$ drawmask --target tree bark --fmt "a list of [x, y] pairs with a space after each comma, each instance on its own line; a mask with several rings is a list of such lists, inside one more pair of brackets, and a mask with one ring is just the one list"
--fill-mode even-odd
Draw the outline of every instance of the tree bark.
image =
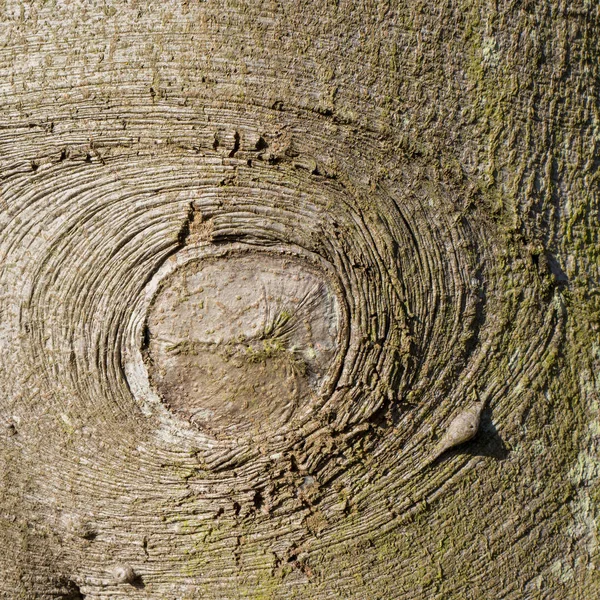
[[10, 599], [372, 598], [376, 599], [591, 598], [600, 596], [598, 541], [600, 264], [598, 187], [600, 12], [597, 2], [452, 0], [433, 2], [188, 0], [155, 2], [7, 1], [2, 4], [0, 63], [0, 597]]

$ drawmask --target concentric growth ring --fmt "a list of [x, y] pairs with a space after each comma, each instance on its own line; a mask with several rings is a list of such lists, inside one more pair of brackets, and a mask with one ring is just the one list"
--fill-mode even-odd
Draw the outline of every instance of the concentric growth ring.
[[[401, 160], [374, 134], [334, 124], [319, 114], [254, 108], [251, 115], [241, 107], [203, 105], [204, 122], [191, 106], [143, 109], [123, 135], [121, 118], [103, 120], [92, 149], [76, 121], [66, 135], [39, 133], [6, 157], [2, 193], [10, 208], [1, 212], [0, 265], [6, 293], [0, 297], [2, 335], [11, 340], [11, 352], [0, 357], [5, 395], [1, 413], [19, 432], [8, 443], [44, 435], [44, 456], [22, 444], [19, 459], [33, 464], [35, 514], [68, 537], [71, 525], [87, 533], [64, 546], [61, 562], [38, 570], [45, 584], [56, 570], [89, 594], [120, 594], [104, 558], [133, 566], [156, 599], [204, 593], [208, 597], [236, 597], [241, 579], [256, 589], [292, 589], [301, 582], [312, 586], [311, 598], [331, 598], [332, 581], [310, 579], [320, 563], [349, 556], [340, 546], [383, 541], [425, 500], [452, 488], [453, 477], [469, 460], [466, 456], [425, 477], [420, 476], [441, 432], [467, 404], [476, 384], [487, 401], [502, 398], [496, 408], [499, 418], [519, 401], [507, 392], [522, 371], [534, 378], [561, 329], [556, 310], [535, 321], [496, 294], [490, 235], [482, 236], [476, 212], [462, 209], [455, 189], [428, 176], [426, 162]], [[517, 369], [502, 379], [490, 375], [496, 347], [509, 318], [530, 334]], [[363, 548], [333, 570], [349, 585], [363, 569], [386, 582], [387, 571], [378, 574]], [[388, 557], [388, 565], [408, 565], [411, 557], [398, 552]], [[169, 123], [169, 143], [160, 136]], [[289, 559], [293, 573], [280, 572]]]

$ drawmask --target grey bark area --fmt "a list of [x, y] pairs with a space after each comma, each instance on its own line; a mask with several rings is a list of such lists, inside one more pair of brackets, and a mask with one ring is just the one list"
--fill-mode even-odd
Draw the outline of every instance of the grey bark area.
[[15, 599], [523, 599], [567, 600], [600, 598], [599, 547], [600, 331], [599, 160], [600, 15], [598, 2], [580, 0], [308, 1], [293, 0], [5, 1], [0, 9], [0, 598]]

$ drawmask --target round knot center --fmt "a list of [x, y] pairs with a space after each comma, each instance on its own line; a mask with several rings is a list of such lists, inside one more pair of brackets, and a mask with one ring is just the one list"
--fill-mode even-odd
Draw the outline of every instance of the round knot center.
[[318, 397], [331, 375], [332, 367], [339, 347], [340, 315], [338, 299], [324, 273], [301, 259], [260, 253], [193, 260], [178, 268], [161, 282], [148, 313], [144, 356], [152, 384], [170, 410], [210, 432], [241, 430], [273, 432], [297, 410], [307, 406]]

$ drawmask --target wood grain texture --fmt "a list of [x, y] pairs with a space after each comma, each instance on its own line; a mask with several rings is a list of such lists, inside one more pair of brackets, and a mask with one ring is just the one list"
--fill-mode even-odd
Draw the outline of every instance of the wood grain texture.
[[[596, 2], [448, 0], [443, 2], [169, 0], [159, 2], [5, 1], [0, 7], [0, 597], [10, 599], [422, 599], [586, 599], [600, 596], [598, 543], [600, 266], [598, 185], [600, 10]], [[198, 276], [213, 261], [230, 264], [211, 274], [224, 310], [241, 310], [227, 287], [238, 276], [254, 274], [239, 300], [262, 316], [260, 273], [288, 268], [314, 292], [310, 311], [289, 310], [298, 294], [291, 283], [281, 284], [275, 319], [256, 318], [263, 335], [240, 337], [245, 323], [221, 333], [181, 329], [176, 363], [170, 364], [156, 345], [169, 328], [152, 312], [167, 277]], [[479, 435], [431, 460], [449, 428], [477, 402], [483, 403]], [[191, 314], [169, 305], [172, 327], [200, 316], [200, 295]], [[208, 408], [221, 416], [217, 428], [195, 422], [193, 416]], [[244, 427], [244, 406], [254, 399], [253, 428]], [[178, 281], [178, 293], [204, 294]], [[166, 379], [165, 363], [183, 373]], [[220, 393], [230, 405], [210, 404]]]

